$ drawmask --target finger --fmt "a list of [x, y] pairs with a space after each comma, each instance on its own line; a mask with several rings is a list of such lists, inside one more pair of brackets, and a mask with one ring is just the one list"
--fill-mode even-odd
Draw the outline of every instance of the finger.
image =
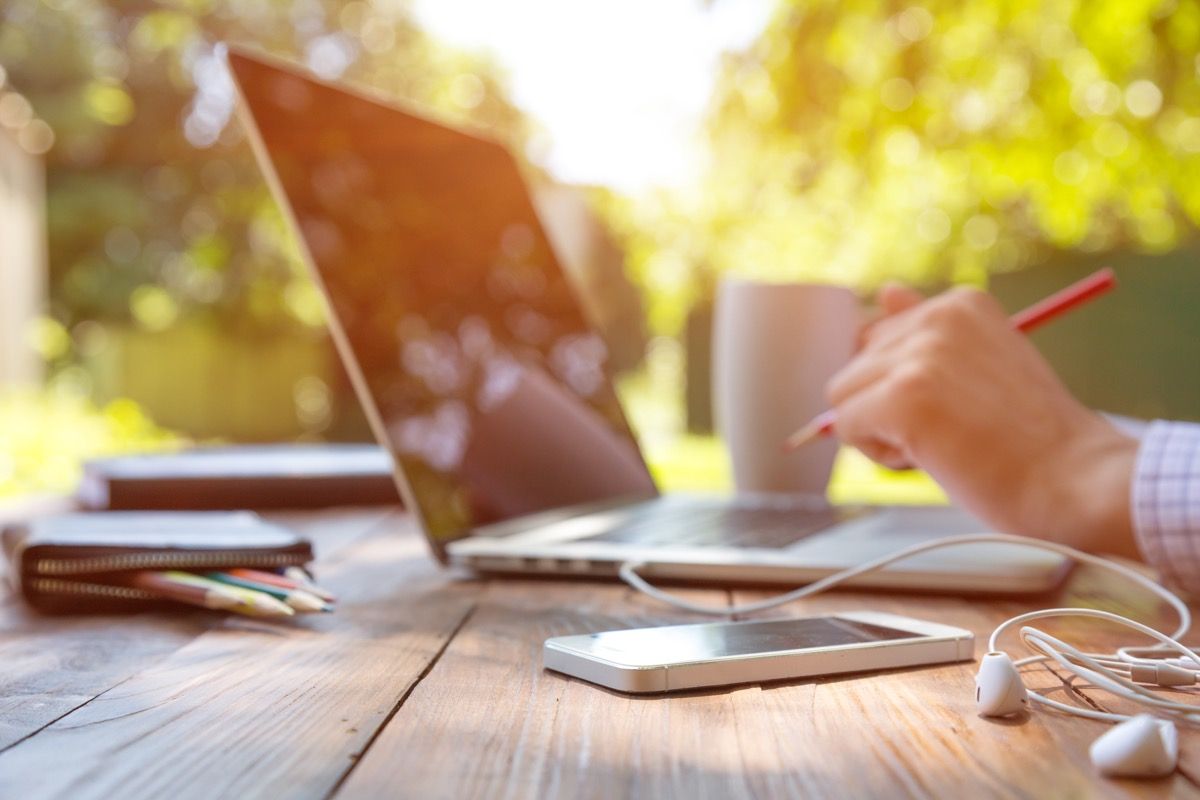
[[899, 472], [904, 471], [909, 471], [917, 469], [904, 454], [899, 451], [891, 451], [882, 458], [878, 459], [878, 463], [891, 470]]
[[[893, 346], [921, 330], [950, 328], [963, 324], [974, 325], [981, 323], [980, 317], [996, 315], [999, 306], [991, 296], [976, 290], [961, 288], [952, 289], [930, 298], [924, 298], [912, 289], [897, 285], [888, 285], [880, 293], [880, 303], [894, 310], [877, 321], [863, 337], [864, 345], [872, 348]], [[1005, 319], [1001, 310], [1000, 319]]]
[[876, 293], [876, 308], [871, 311], [859, 332], [858, 345], [859, 350], [866, 344], [874, 327], [884, 321], [920, 304], [925, 299], [922, 295], [909, 287], [889, 281]]
[[[922, 311], [928, 308], [932, 300], [919, 299], [919, 301], [893, 313], [886, 313], [874, 321], [860, 336], [863, 346], [879, 347], [892, 345], [923, 326]], [[901, 308], [897, 302], [892, 308]]]
[[827, 381], [825, 389], [826, 397], [832, 405], [843, 402], [852, 395], [884, 377], [894, 368], [912, 357], [915, 348], [918, 352], [922, 342], [928, 341], [928, 335], [923, 333], [914, 318], [891, 318], [881, 319], [874, 327], [880, 330], [867, 331], [869, 340], [863, 343], [858, 353], [837, 373]]
[[885, 316], [881, 309], [876, 308], [867, 312], [858, 332], [855, 348], [856, 352], [862, 350], [866, 345], [871, 332], [875, 325], [885, 318]]
[[865, 442], [855, 447], [868, 458], [874, 462], [889, 469], [899, 470], [911, 468], [901, 452], [888, 445], [876, 442]]
[[921, 304], [925, 298], [918, 292], [912, 288], [897, 283], [889, 282], [882, 287], [877, 294], [877, 304], [886, 316], [893, 316]]
[[902, 432], [908, 428], [903, 422], [903, 402], [896, 394], [889, 381], [880, 380], [836, 406], [837, 418], [835, 431], [841, 441], [857, 448], [874, 461], [893, 468], [899, 468], [914, 463], [908, 443]]
[[825, 391], [827, 399], [832, 406], [837, 406], [845, 402], [853, 396], [885, 377], [892, 367], [894, 360], [888, 352], [867, 351], [855, 356], [848, 364], [827, 381]]

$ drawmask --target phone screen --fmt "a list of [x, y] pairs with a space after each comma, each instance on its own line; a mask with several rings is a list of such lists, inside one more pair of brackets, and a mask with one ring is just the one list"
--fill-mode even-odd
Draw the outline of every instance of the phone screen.
[[640, 629], [592, 634], [590, 650], [599, 657], [634, 666], [647, 666], [708, 660], [723, 657], [840, 646], [863, 643], [922, 638], [922, 634], [836, 617], [808, 618], [739, 623], [721, 623]]

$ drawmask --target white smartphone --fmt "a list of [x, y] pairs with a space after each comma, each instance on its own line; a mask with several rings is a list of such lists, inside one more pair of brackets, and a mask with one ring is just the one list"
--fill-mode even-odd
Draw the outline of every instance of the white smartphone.
[[628, 693], [654, 693], [744, 683], [754, 683], [973, 659], [974, 634], [963, 629], [880, 612], [854, 612], [831, 616], [685, 625], [623, 630], [549, 638], [543, 645], [543, 667]]

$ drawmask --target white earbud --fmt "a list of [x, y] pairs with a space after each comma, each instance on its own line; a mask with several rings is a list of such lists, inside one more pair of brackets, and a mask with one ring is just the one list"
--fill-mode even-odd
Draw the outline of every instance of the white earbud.
[[1094, 741], [1089, 749], [1089, 755], [1094, 766], [1105, 776], [1142, 778], [1161, 777], [1169, 774], [1175, 770], [1178, 756], [1178, 735], [1174, 724], [1165, 720], [1160, 720], [1148, 714], [1141, 714], [1117, 725]]
[[1026, 709], [1028, 702], [1028, 694], [1014, 663], [1007, 653], [996, 651], [987, 653], [982, 659], [976, 677], [976, 701], [979, 714], [991, 717], [1011, 716]]
[[[629, 561], [620, 566], [619, 576], [638, 591], [684, 610], [724, 617], [765, 610], [813, 596], [843, 582], [913, 556], [950, 546], [970, 544], [1017, 544], [1053, 552], [1122, 576], [1168, 604], [1179, 617], [1178, 627], [1171, 634], [1100, 608], [1064, 607], [1025, 612], [1006, 620], [993, 630], [976, 678], [976, 707], [981, 716], [1002, 717], [1016, 715], [1033, 703], [1070, 715], [1119, 725], [1094, 742], [1090, 750], [1094, 764], [1107, 776], [1146, 777], [1166, 775], [1176, 766], [1178, 750], [1177, 732], [1172, 724], [1145, 715], [1133, 718], [1081, 704], [1071, 704], [1025, 688], [1018, 669], [1035, 664], [1050, 663], [1092, 686], [1164, 716], [1172, 716], [1192, 724], [1200, 723], [1200, 704], [1155, 693], [1148, 686], [1190, 686], [1200, 684], [1200, 653], [1182, 643], [1191, 628], [1191, 610], [1181, 599], [1149, 577], [1122, 564], [1057, 543], [1003, 534], [970, 534], [922, 542], [831, 575], [774, 598], [733, 606], [708, 606], [673, 596], [649, 583], [637, 573], [646, 563]], [[1153, 646], [1127, 647], [1104, 653], [1090, 653], [1028, 625], [1034, 620], [1051, 618], [1095, 618], [1130, 629], [1157, 642]], [[1033, 653], [1015, 661], [1000, 648], [1003, 635], [1019, 628], [1020, 639]]]

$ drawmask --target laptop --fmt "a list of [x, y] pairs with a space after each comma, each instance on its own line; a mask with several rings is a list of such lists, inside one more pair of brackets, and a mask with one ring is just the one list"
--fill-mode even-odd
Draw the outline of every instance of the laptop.
[[[691, 497], [659, 493], [609, 379], [605, 344], [589, 323], [539, 220], [519, 163], [503, 145], [483, 134], [455, 128], [368, 93], [315, 78], [299, 67], [234, 48], [227, 54], [242, 117], [258, 160], [328, 305], [332, 336], [375, 435], [392, 457], [398, 489], [440, 561], [484, 572], [613, 576], [623, 562], [642, 561], [645, 576], [718, 582], [803, 583], [932, 537], [983, 531], [985, 526], [957, 509], [938, 507], [851, 508], [804, 496]], [[921, 555], [856, 580], [858, 586], [958, 592], [1039, 592], [1055, 587], [1070, 564], [1055, 554], [1004, 544], [970, 544]]]

